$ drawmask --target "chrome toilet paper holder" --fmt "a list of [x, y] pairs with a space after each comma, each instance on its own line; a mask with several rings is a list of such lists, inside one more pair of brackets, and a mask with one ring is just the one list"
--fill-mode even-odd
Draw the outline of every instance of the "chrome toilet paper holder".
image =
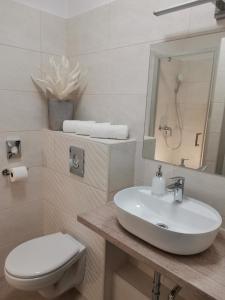
[[2, 175], [5, 176], [10, 176], [10, 172], [9, 169], [5, 169], [2, 171]]
[[[3, 176], [10, 176], [11, 173], [9, 169], [5, 169], [1, 172]], [[29, 170], [29, 168], [26, 169]]]

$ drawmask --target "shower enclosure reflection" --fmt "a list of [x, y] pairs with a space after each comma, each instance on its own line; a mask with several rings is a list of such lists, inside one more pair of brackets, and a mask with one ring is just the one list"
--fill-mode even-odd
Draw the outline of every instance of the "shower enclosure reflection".
[[[143, 153], [144, 158], [157, 160], [184, 167], [192, 168], [197, 170], [225, 175], [224, 157], [223, 118], [224, 113], [225, 91], [224, 86], [224, 97], [220, 87], [215, 86], [217, 81], [225, 75], [225, 66], [221, 72], [220, 64], [225, 63], [225, 52], [219, 49], [225, 43], [220, 34], [216, 34], [194, 38], [186, 39], [154, 45], [151, 50], [148, 93], [148, 105], [146, 113], [146, 123]], [[220, 98], [215, 94], [221, 94]]]
[[156, 104], [156, 114], [154, 134], [156, 141], [156, 148], [155, 159], [179, 165], [186, 166], [197, 169], [202, 166], [204, 144], [206, 129], [208, 123], [209, 101], [212, 74], [214, 53], [204, 53], [202, 54], [163, 58], [159, 58], [158, 81]]

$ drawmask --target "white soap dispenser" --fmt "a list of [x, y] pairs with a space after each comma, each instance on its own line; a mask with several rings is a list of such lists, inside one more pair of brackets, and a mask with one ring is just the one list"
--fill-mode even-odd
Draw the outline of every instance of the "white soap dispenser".
[[158, 172], [157, 170], [156, 175], [153, 179], [152, 182], [152, 194], [156, 195], [161, 196], [165, 194], [165, 180], [162, 173], [162, 168], [161, 164], [158, 168]]

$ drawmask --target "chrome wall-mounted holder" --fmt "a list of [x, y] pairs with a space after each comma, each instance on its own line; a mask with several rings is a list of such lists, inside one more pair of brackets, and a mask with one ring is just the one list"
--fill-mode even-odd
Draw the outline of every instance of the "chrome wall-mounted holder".
[[202, 5], [207, 3], [211, 3], [215, 4], [215, 18], [218, 20], [224, 19], [225, 17], [225, 0], [194, 0], [196, 1], [185, 2], [182, 4], [181, 4], [164, 9], [158, 11], [154, 11], [153, 13], [155, 16], [159, 16], [182, 10], [197, 6]]
[[21, 158], [21, 141], [18, 139], [10, 139], [6, 141], [6, 146], [7, 156], [8, 160], [14, 159]]
[[83, 177], [84, 177], [84, 159], [85, 153], [83, 149], [73, 146], [71, 146], [70, 149], [70, 158], [69, 163], [70, 173], [71, 173], [78, 176]]
[[8, 169], [4, 169], [2, 172], [2, 175], [5, 176], [10, 176], [10, 171]]
[[[6, 169], [2, 170], [1, 174], [6, 177], [11, 176], [11, 172], [12, 173], [9, 169]], [[26, 169], [29, 170], [29, 168]]]

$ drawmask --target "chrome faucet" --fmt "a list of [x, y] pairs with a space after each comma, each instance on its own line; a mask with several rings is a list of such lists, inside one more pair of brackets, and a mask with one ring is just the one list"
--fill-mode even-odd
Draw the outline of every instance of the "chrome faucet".
[[175, 177], [169, 178], [174, 181], [174, 182], [168, 185], [167, 188], [169, 191], [173, 191], [174, 195], [174, 201], [181, 203], [183, 200], [184, 192], [184, 188], [185, 178], [183, 177], [177, 176], [179, 177]]

